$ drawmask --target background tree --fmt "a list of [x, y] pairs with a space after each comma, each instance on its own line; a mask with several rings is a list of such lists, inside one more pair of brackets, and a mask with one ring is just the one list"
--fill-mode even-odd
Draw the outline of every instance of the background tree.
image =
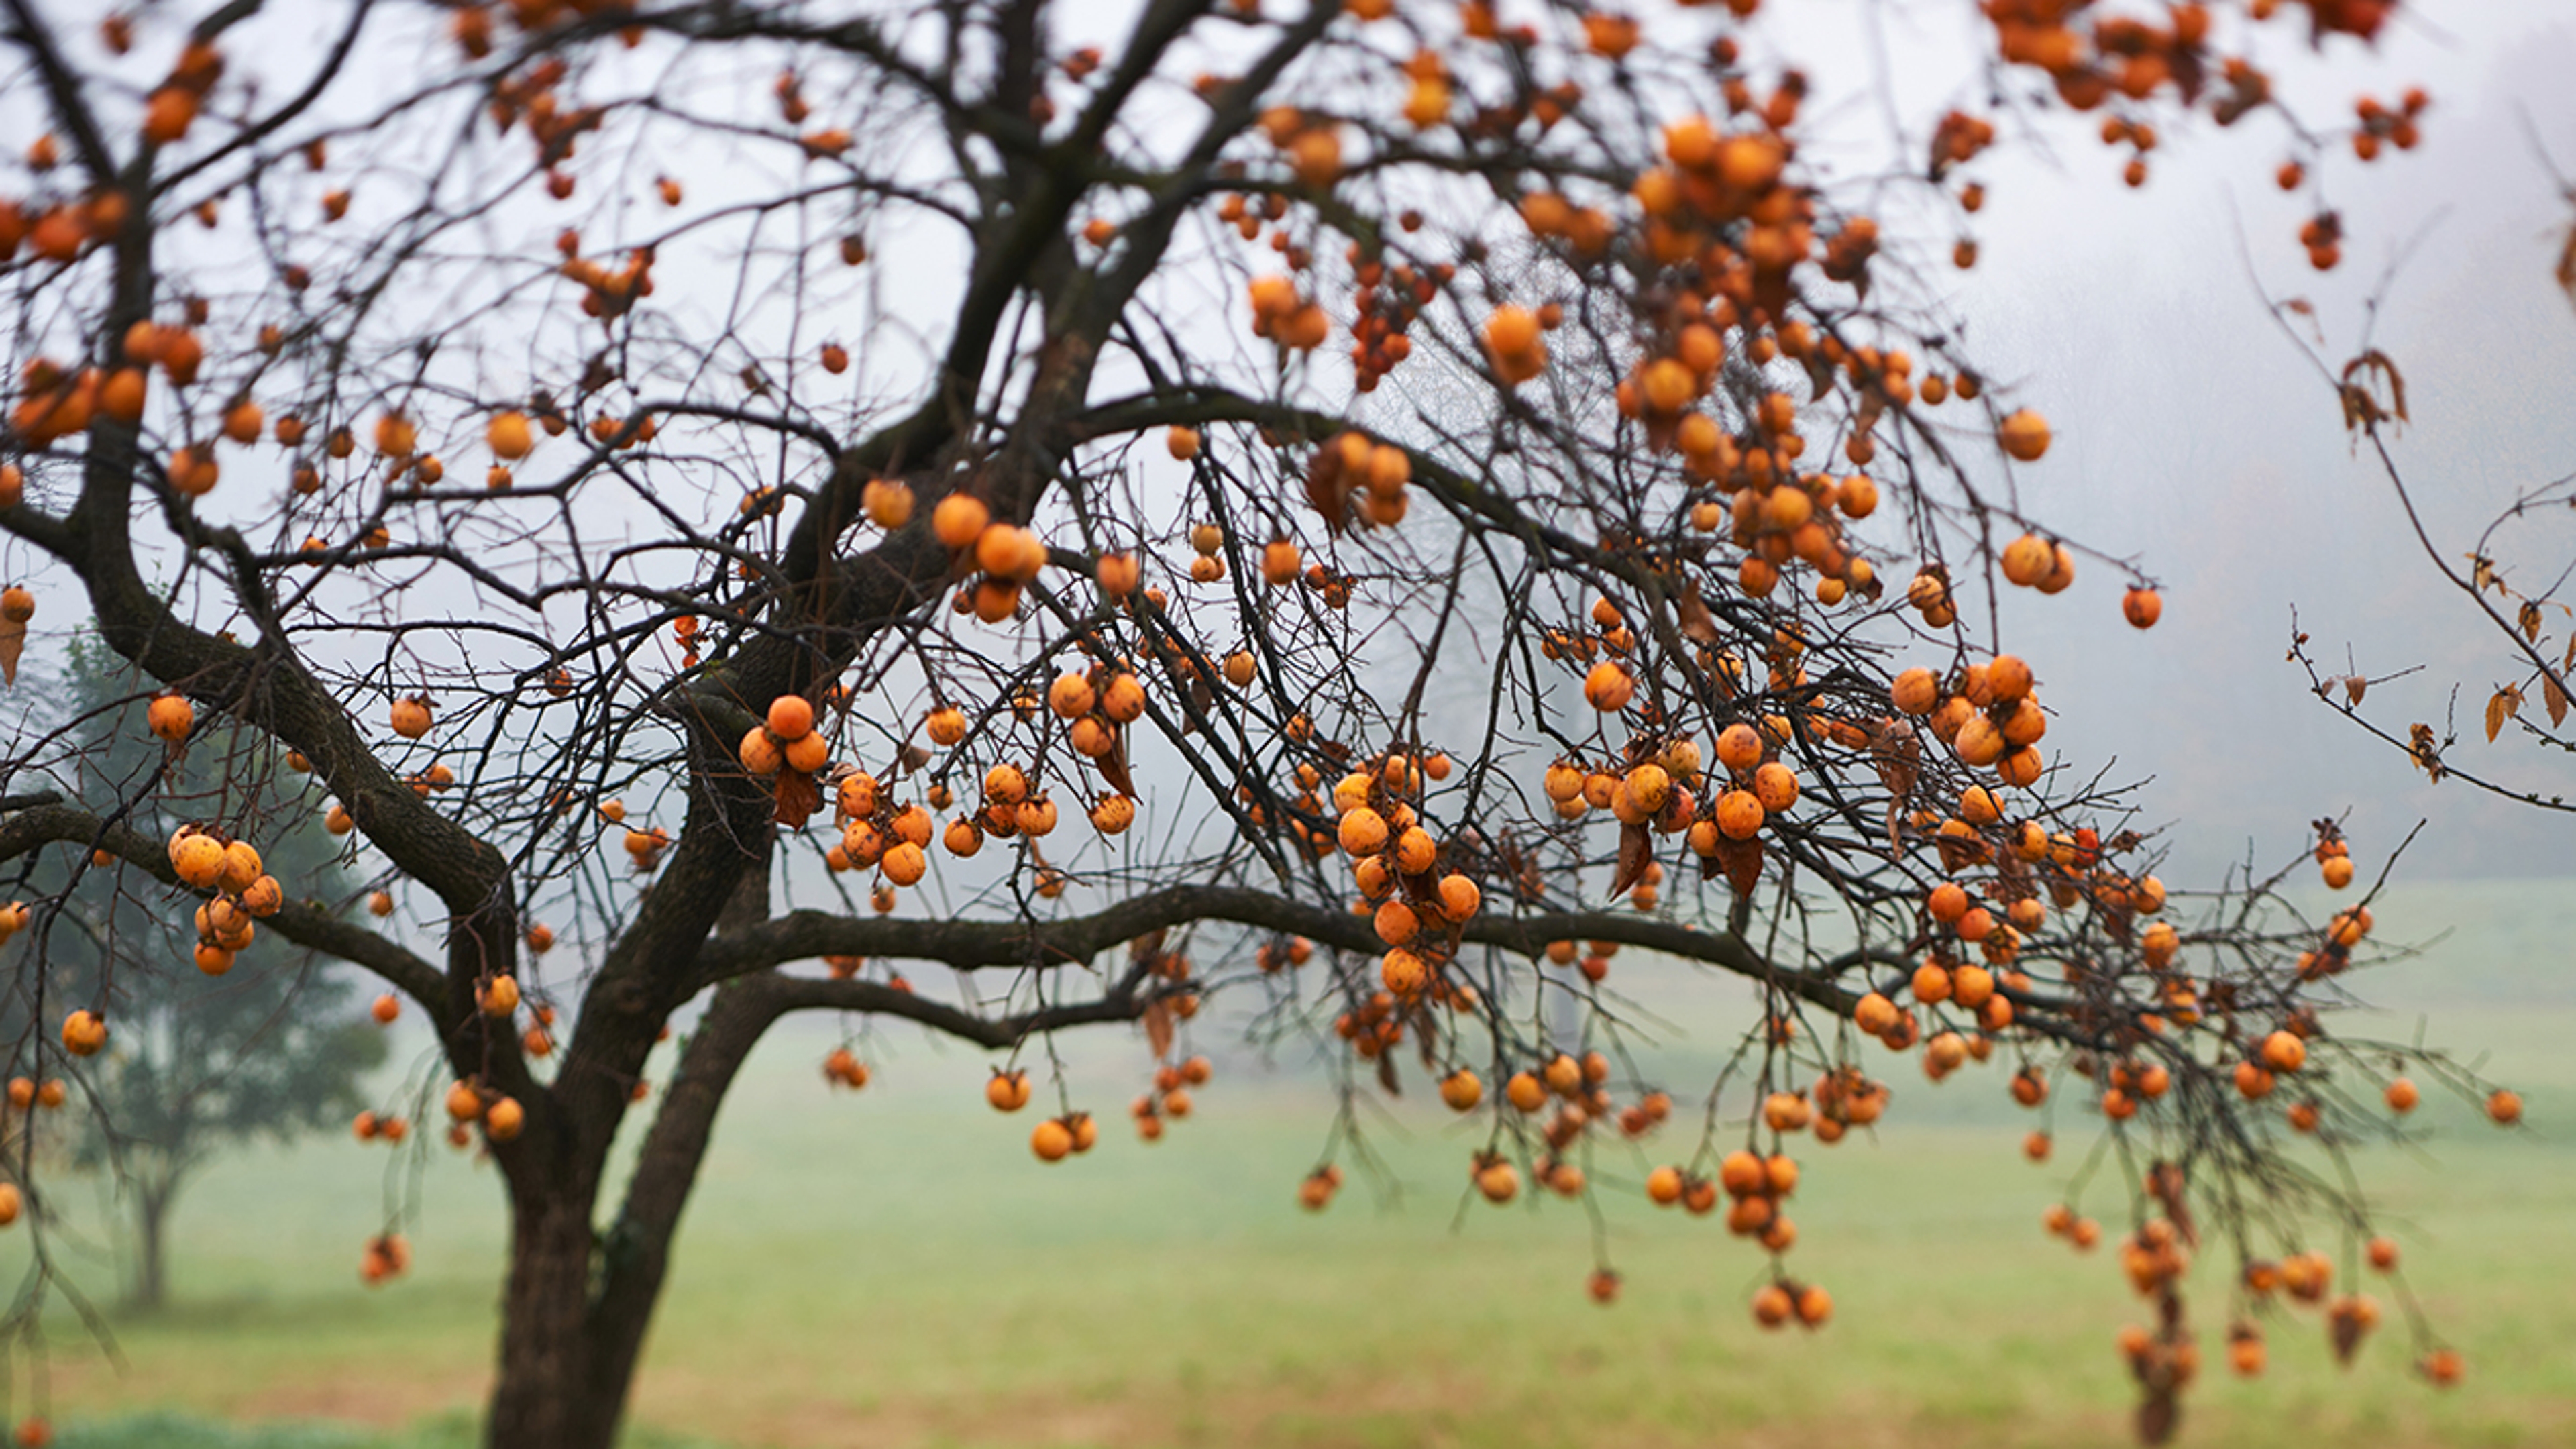
[[[75, 581], [109, 647], [173, 691], [168, 734], [242, 729], [220, 803], [166, 836], [113, 811], [34, 805], [0, 821], [0, 857], [114, 858], [205, 904], [208, 946], [275, 936], [382, 975], [435, 1025], [457, 1143], [482, 1135], [509, 1186], [514, 1232], [488, 1438], [504, 1446], [610, 1443], [718, 1106], [750, 1046], [788, 1011], [903, 1018], [1004, 1054], [989, 1099], [1023, 1111], [1053, 1031], [1141, 1021], [1155, 1061], [1136, 1129], [1158, 1136], [1205, 1074], [1179, 1044], [1213, 990], [1334, 1050], [1353, 1095], [1423, 1076], [1489, 1129], [1462, 1192], [1582, 1196], [1615, 1179], [1726, 1223], [1770, 1256], [1754, 1315], [1821, 1328], [1832, 1297], [1794, 1268], [1795, 1142], [1829, 1145], [1889, 1110], [1876, 1052], [1914, 1052], [1932, 1082], [2000, 1056], [2025, 1104], [2071, 1095], [2102, 1125], [2051, 1226], [2090, 1247], [2080, 1193], [2107, 1197], [2148, 1321], [2123, 1335], [2146, 1438], [2166, 1437], [2202, 1357], [2183, 1287], [2196, 1251], [2236, 1260], [2214, 1291], [2237, 1369], [2260, 1370], [2263, 1327], [2313, 1303], [2347, 1355], [2380, 1319], [2358, 1264], [2389, 1266], [2343, 1154], [2405, 1130], [2419, 1072], [2515, 1121], [2520, 1104], [2434, 1052], [2329, 1028], [2369, 900], [2310, 921], [2265, 873], [2169, 892], [2120, 791], [2050, 752], [2032, 666], [2004, 650], [1995, 597], [2108, 567], [2138, 628], [2162, 606], [2141, 570], [2051, 534], [2018, 500], [2052, 432], [1981, 379], [1932, 273], [1974, 263], [1979, 161], [2005, 113], [2093, 112], [2134, 180], [2166, 125], [2275, 111], [2254, 47], [2286, 33], [2338, 56], [2384, 24], [2379, 0], [2121, 14], [2049, 0], [1966, 6], [1984, 73], [1868, 169], [1809, 163], [1808, 75], [1768, 49], [1753, 0], [1638, 17], [1565, 5], [1038, 4], [560, 3], [175, 7], [89, 26], [8, 0], [27, 148], [7, 215], [17, 392], [1, 518], [28, 570]], [[1715, 1082], [1664, 1083], [1603, 983], [1623, 947], [1732, 972], [1760, 995], [1764, 1019]], [[441, 943], [431, 956], [311, 905], [262, 858], [304, 765]], [[127, 1021], [126, 987], [51, 967], [64, 912], [40, 896], [12, 986], [55, 1031], [25, 1052], [93, 1059]], [[1059, 1073], [1034, 1154], [1079, 1156], [1100, 1130]], [[603, 1205], [611, 1145], [639, 1102], [651, 1111], [621, 1202]], [[56, 731], [14, 760], [11, 777], [70, 768], [86, 742]], [[1358, 1117], [1345, 1111], [1303, 1195], [1329, 1202]], [[2393, 1279], [2428, 1377], [2460, 1368]], [[953, 1001], [885, 973], [895, 961], [955, 968]], [[642, 1073], [675, 1018], [688, 1037], [667, 1083]], [[370, 1278], [400, 1272], [398, 1220], [367, 1245]], [[2301, 238], [2317, 267], [2339, 257], [2325, 211]]]
[[[309, 952], [255, 958], [219, 975], [152, 969], [192, 955], [199, 933], [176, 915], [157, 881], [138, 891], [114, 868], [83, 872], [75, 885], [61, 860], [45, 859], [26, 887], [60, 904], [50, 968], [60, 989], [82, 993], [116, 980], [122, 1030], [81, 1078], [95, 1115], [73, 1143], [73, 1165], [112, 1173], [131, 1210], [129, 1307], [160, 1308], [168, 1295], [167, 1225], [180, 1190], [195, 1171], [231, 1147], [344, 1126], [362, 1107], [361, 1080], [386, 1059], [384, 1035], [356, 1006], [356, 983]], [[224, 797], [225, 731], [175, 752], [143, 722], [148, 702], [133, 696], [131, 671], [90, 636], [77, 636], [52, 695], [56, 723], [79, 740], [78, 779], [63, 782], [72, 798], [147, 833], [166, 835]], [[334, 910], [355, 904], [337, 850], [300, 787], [288, 794], [295, 807], [265, 852], [271, 868], [308, 886]], [[20, 1011], [8, 1038], [24, 1041], [31, 1029]]]

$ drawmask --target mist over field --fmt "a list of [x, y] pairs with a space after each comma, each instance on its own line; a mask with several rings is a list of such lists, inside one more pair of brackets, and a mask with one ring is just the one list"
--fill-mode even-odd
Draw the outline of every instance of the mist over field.
[[[1332, 1131], [1331, 1079], [1307, 1050], [1249, 1051], [1221, 1012], [1190, 1041], [1218, 1062], [1196, 1114], [1149, 1147], [1118, 1125], [1091, 1157], [1044, 1169], [1028, 1160], [1023, 1122], [982, 1105], [983, 1059], [899, 1026], [870, 1040], [877, 1080], [859, 1094], [827, 1088], [813, 1066], [840, 1035], [828, 1022], [795, 1022], [761, 1044], [724, 1115], [639, 1392], [635, 1449], [1209, 1446], [1686, 1446], [1722, 1432], [1777, 1446], [2104, 1449], [2129, 1443], [2128, 1381], [2108, 1345], [2139, 1308], [2101, 1252], [2080, 1256], [2039, 1230], [2040, 1210], [2067, 1194], [2098, 1123], [2071, 1107], [2041, 1116], [2012, 1107], [1996, 1066], [1934, 1086], [1886, 1053], [1897, 1100], [1881, 1130], [1803, 1154], [1801, 1263], [1837, 1286], [1838, 1320], [1821, 1336], [1765, 1334], [1740, 1311], [1762, 1255], [1714, 1223], [1648, 1207], [1636, 1187], [1656, 1148], [1594, 1153], [1605, 1217], [1542, 1193], [1503, 1209], [1473, 1199], [1458, 1164], [1479, 1130], [1455, 1121], [1408, 1068], [1406, 1095], [1362, 1111], [1375, 1162], [1324, 1215], [1299, 1212], [1293, 1189]], [[495, 1172], [436, 1145], [416, 1188], [380, 1147], [328, 1139], [222, 1162], [183, 1214], [176, 1312], [117, 1326], [129, 1371], [113, 1373], [67, 1324], [55, 1356], [56, 1393], [94, 1414], [82, 1443], [114, 1449], [448, 1449], [471, 1442], [507, 1219]], [[2387, 1006], [2346, 1029], [2477, 1045], [2529, 1096], [2538, 1130], [2500, 1139], [2467, 1102], [2428, 1101], [2423, 1147], [2359, 1160], [2408, 1255], [2409, 1285], [2475, 1366], [2461, 1391], [2434, 1396], [2404, 1373], [2405, 1330], [2385, 1328], [2350, 1371], [2333, 1367], [2314, 1311], [2271, 1315], [2272, 1368], [2251, 1383], [2215, 1374], [2185, 1420], [2189, 1445], [2265, 1449], [2292, 1431], [2363, 1449], [2473, 1449], [2562, 1442], [2572, 1423], [2575, 1248], [2559, 1228], [2576, 1181], [2576, 1154], [2550, 1127], [2576, 1098], [2576, 1068], [2560, 1045], [2576, 1011], [2561, 965], [2576, 902], [2522, 883], [2398, 887], [2385, 918], [2472, 922], [2420, 960], [2355, 982]], [[1756, 1008], [1751, 993], [1679, 966], [1623, 956], [1613, 975], [1677, 1076], [1712, 1068]], [[420, 1206], [412, 1280], [361, 1290], [345, 1251], [391, 1194]], [[1063, 1041], [1085, 1102], [1113, 1114], [1146, 1049], [1123, 1031]], [[1620, 1303], [1605, 1311], [1582, 1297], [1597, 1251], [1626, 1276]], [[202, 1417], [340, 1424], [234, 1441]], [[2041, 1168], [2021, 1160], [2018, 1134], [2044, 1122], [2060, 1135], [2061, 1157]], [[2115, 1220], [2123, 1189], [2099, 1180], [2074, 1201]]]

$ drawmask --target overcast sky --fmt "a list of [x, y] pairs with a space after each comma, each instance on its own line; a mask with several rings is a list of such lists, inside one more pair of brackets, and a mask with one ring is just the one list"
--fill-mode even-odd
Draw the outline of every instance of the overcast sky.
[[[2424, 663], [2428, 673], [2371, 695], [2382, 723], [2440, 722], [2450, 682], [2461, 684], [2462, 762], [2510, 782], [2576, 797], [2576, 761], [2512, 744], [2486, 745], [2477, 720], [2489, 690], [2512, 676], [2507, 654], [2425, 562], [2376, 463], [2352, 456], [2331, 388], [2267, 318], [2261, 293], [2310, 298], [2335, 362], [2354, 352], [2369, 295], [2406, 242], [2416, 244], [2389, 282], [2378, 339], [2405, 371], [2414, 422], [2397, 452], [2445, 550], [2456, 559], [2515, 492], [2576, 471], [2576, 314], [2549, 275], [2575, 212], [2536, 157], [2534, 136], [2576, 177], [2576, 31], [2563, 4], [2432, 6], [2447, 35], [2419, 23], [2394, 29], [2366, 74], [2384, 99], [2418, 79], [2434, 94], [2420, 147], [2362, 168], [2345, 152], [2327, 169], [2327, 197], [2346, 219], [2345, 263], [2329, 277], [2311, 271], [2293, 236], [2306, 207], [2273, 187], [2283, 131], [2260, 119], [2223, 134], [2205, 124], [2162, 147], [2143, 193], [2120, 184], [2118, 154], [2063, 126], [2054, 165], [2025, 149], [1995, 165], [1980, 265], [1956, 295], [1978, 352], [2059, 426], [2057, 447], [2023, 478], [2037, 511], [2091, 544], [2134, 555], [2167, 586], [2164, 622], [2144, 636], [2104, 627], [2117, 593], [2099, 569], [2055, 600], [2022, 593], [2005, 623], [2065, 716], [2048, 738], [2075, 759], [2113, 755], [2156, 780], [2146, 796], [2150, 820], [2178, 822], [2179, 874], [2194, 876], [2257, 843], [2266, 862], [2293, 848], [2307, 819], [2349, 810], [2367, 871], [2420, 815], [2433, 819], [2404, 870], [2412, 878], [2576, 872], [2576, 819], [2493, 802], [2454, 783], [2432, 788], [2404, 759], [2315, 703], [2286, 654], [2292, 607], [2328, 661], [2352, 654], [2373, 675]], [[2576, 518], [2562, 513], [2528, 523], [2505, 557], [2513, 581], [2537, 587], [2576, 556]], [[2349, 120], [2353, 71], [2335, 88], [2302, 87], [2320, 122]], [[2360, 49], [2338, 42], [2327, 58], [2351, 63]]]

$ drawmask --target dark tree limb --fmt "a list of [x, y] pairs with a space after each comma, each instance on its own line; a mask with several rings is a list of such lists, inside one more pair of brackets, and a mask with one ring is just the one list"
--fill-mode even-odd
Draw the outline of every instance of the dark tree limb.
[[[454, 1024], [449, 1017], [445, 977], [434, 964], [372, 930], [343, 921], [316, 905], [290, 901], [260, 925], [288, 940], [370, 970], [417, 1000], [444, 1029]], [[15, 811], [0, 821], [0, 860], [12, 859], [50, 844], [72, 844], [88, 850], [104, 849], [163, 884], [184, 889], [168, 858], [167, 844], [67, 804], [43, 804]]]
[[[935, 961], [962, 970], [1080, 965], [1104, 951], [1151, 932], [1199, 921], [1218, 921], [1307, 938], [1346, 950], [1374, 954], [1385, 950], [1368, 918], [1243, 886], [1173, 886], [1137, 895], [1092, 914], [1046, 922], [857, 918], [816, 911], [790, 912], [749, 930], [711, 938], [699, 951], [700, 985], [712, 984], [795, 960], [839, 954]], [[1520, 917], [1483, 915], [1465, 925], [1461, 944], [1493, 946], [1535, 958], [1554, 940], [1600, 940], [1649, 949], [1780, 985], [1820, 1006], [1846, 1013], [1859, 995], [1820, 976], [1776, 967], [1734, 933], [1704, 931], [1648, 917], [1616, 912], [1557, 912]]]

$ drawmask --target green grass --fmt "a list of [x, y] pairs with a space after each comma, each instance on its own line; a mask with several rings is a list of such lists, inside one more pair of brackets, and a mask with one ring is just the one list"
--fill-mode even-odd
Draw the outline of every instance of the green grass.
[[[155, 1412], [66, 1425], [55, 1441], [64, 1449], [470, 1449], [479, 1443], [474, 1420], [464, 1413], [442, 1415], [399, 1429], [382, 1431], [319, 1422], [230, 1425], [191, 1415]], [[630, 1449], [705, 1449], [705, 1441], [677, 1437], [647, 1430], [628, 1435]]]
[[[1993, 1068], [1933, 1089], [1905, 1068], [1880, 1138], [1805, 1150], [1795, 1267], [1834, 1290], [1838, 1317], [1823, 1334], [1762, 1334], [1743, 1310], [1763, 1260], [1715, 1224], [1652, 1210], [1632, 1189], [1643, 1159], [1604, 1152], [1601, 1246], [1627, 1280], [1615, 1309], [1585, 1301], [1595, 1230], [1580, 1207], [1555, 1201], [1459, 1212], [1464, 1158], [1475, 1143], [1415, 1089], [1370, 1135], [1392, 1168], [1383, 1185], [1357, 1174], [1327, 1215], [1297, 1212], [1291, 1190], [1325, 1141], [1332, 1104], [1308, 1074], [1226, 1057], [1197, 1114], [1152, 1148], [1133, 1141], [1118, 1109], [1146, 1074], [1142, 1044], [1116, 1034], [1074, 1046], [1077, 1099], [1115, 1120], [1091, 1157], [1044, 1169], [1024, 1149], [1027, 1124], [981, 1108], [979, 1058], [891, 1036], [867, 1093], [826, 1093], [813, 1076], [826, 1024], [799, 1022], [762, 1047], [721, 1123], [640, 1378], [636, 1446], [1481, 1446], [1758, 1444], [2080, 1446], [2126, 1443], [2129, 1392], [2110, 1340], [2139, 1313], [2107, 1251], [2080, 1258], [2036, 1228], [2074, 1159], [2032, 1169]], [[2563, 1225], [2576, 1191], [2576, 1153], [2551, 1129], [2576, 1097], [2576, 1061], [2558, 1047], [2576, 1018], [2565, 976], [2576, 891], [2528, 887], [2419, 889], [2378, 910], [2388, 935], [2447, 918], [2467, 928], [2371, 991], [2400, 1004], [2375, 1031], [2399, 1038], [2432, 1006], [2434, 1038], [2493, 1047], [2491, 1069], [2528, 1088], [2537, 1129], [2508, 1138], [2437, 1102], [2427, 1154], [2371, 1153], [2365, 1170], [2407, 1246], [2410, 1282], [2472, 1368], [2461, 1391], [2435, 1395], [2401, 1372], [2410, 1350], [2398, 1314], [2351, 1371], [2332, 1367], [2313, 1313], [2272, 1321], [2273, 1371], [2250, 1385], [2211, 1373], [2187, 1401], [2187, 1443], [2269, 1447], [2290, 1431], [2356, 1449], [2576, 1442], [2576, 1244]], [[354, 1278], [359, 1244], [416, 1186], [383, 1151], [339, 1138], [222, 1162], [179, 1209], [176, 1312], [118, 1325], [130, 1369], [118, 1376], [67, 1322], [52, 1333], [52, 1393], [65, 1444], [419, 1449], [465, 1443], [489, 1370], [504, 1226], [494, 1174], [437, 1148], [420, 1178], [412, 1277], [370, 1292]], [[1743, 1000], [1734, 985], [1660, 980], [1643, 968], [1614, 981], [1693, 1027], [1670, 1059], [1705, 1061], [1725, 1039], [1705, 999]], [[2214, 1351], [2227, 1314], [2217, 1258], [2193, 1274], [2193, 1321]], [[2098, 1194], [2086, 1208], [2115, 1221], [2122, 1205]]]

